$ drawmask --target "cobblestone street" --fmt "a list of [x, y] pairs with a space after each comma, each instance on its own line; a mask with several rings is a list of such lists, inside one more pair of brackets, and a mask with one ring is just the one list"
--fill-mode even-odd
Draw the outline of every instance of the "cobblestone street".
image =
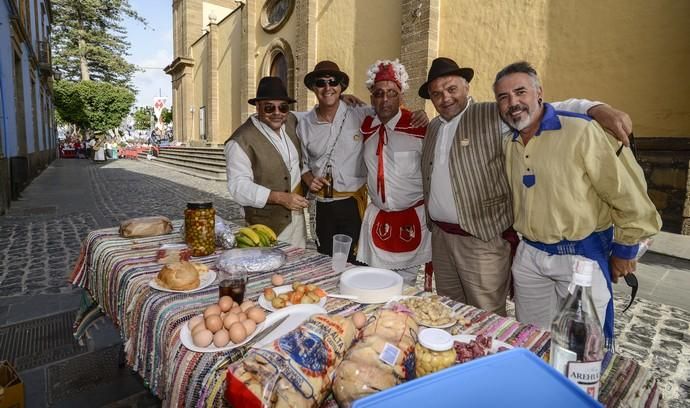
[[[154, 215], [163, 215], [173, 219], [181, 218], [187, 201], [212, 200], [218, 214], [225, 219], [239, 221], [239, 209], [229, 198], [225, 183], [205, 180], [152, 165], [144, 161], [119, 160], [103, 165], [96, 165], [84, 160], [57, 160], [36, 179], [24, 192], [21, 200], [13, 202], [9, 213], [0, 218], [0, 327], [6, 324], [9, 307], [15, 299], [39, 295], [74, 295], [78, 292], [66, 280], [79, 254], [80, 244], [90, 230], [114, 226], [126, 218]], [[639, 299], [627, 313], [616, 315], [617, 351], [635, 359], [659, 375], [666, 405], [675, 408], [690, 406], [690, 312], [681, 308], [659, 303], [654, 299], [643, 299]], [[622, 310], [628, 299], [628, 294], [622, 291], [615, 295], [617, 310]], [[654, 273], [655, 264], [645, 262], [643, 257], [643, 266]]]

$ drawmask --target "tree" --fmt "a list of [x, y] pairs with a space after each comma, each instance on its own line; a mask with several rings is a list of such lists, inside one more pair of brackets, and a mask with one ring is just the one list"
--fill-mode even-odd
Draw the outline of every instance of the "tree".
[[136, 66], [126, 61], [130, 44], [126, 39], [126, 31], [122, 23], [125, 18], [130, 18], [145, 24], [146, 22], [130, 5], [128, 0], [52, 0], [53, 30], [52, 42], [53, 50], [53, 66], [61, 73], [63, 78], [75, 81], [97, 80], [130, 87], [133, 74], [137, 70]]
[[119, 127], [134, 101], [135, 97], [132, 91], [126, 88], [103, 82], [86, 81], [76, 82], [62, 80], [56, 82], [54, 89], [54, 97], [56, 109], [61, 119], [66, 122], [74, 125], [83, 130], [96, 130], [105, 131]]
[[161, 114], [162, 118], [162, 122], [167, 125], [171, 123], [173, 119], [173, 114], [172, 109], [164, 108], [163, 107]]
[[153, 113], [153, 108], [148, 106], [146, 107], [139, 107], [134, 113], [134, 128], [138, 130], [146, 130], [150, 129], [151, 125], [151, 120]]

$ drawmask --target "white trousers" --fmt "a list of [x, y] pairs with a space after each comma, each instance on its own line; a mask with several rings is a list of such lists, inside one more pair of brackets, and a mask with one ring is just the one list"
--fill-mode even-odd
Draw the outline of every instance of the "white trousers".
[[[531, 323], [550, 331], [552, 322], [568, 294], [568, 287], [572, 279], [574, 261], [579, 256], [571, 255], [552, 255], [523, 242], [519, 244], [512, 268], [515, 293], [516, 319], [523, 323]], [[592, 283], [592, 296], [598, 319], [603, 326], [606, 309], [610, 296], [603, 273], [598, 266], [593, 270]]]
[[276, 237], [280, 241], [287, 242], [293, 246], [301, 248], [306, 248], [306, 229], [304, 213], [303, 211], [292, 211], [292, 222]]

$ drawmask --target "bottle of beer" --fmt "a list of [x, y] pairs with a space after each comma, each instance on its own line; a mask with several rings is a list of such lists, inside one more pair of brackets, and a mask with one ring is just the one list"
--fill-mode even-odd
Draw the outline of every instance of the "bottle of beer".
[[325, 174], [324, 177], [325, 179], [328, 183], [328, 185], [324, 186], [324, 198], [331, 199], [333, 198], [333, 184], [332, 165], [328, 164], [326, 168]]
[[593, 302], [591, 291], [592, 274], [596, 265], [594, 261], [584, 260], [578, 260], [575, 264], [573, 278], [570, 289], [570, 293], [552, 325], [552, 333], [550, 357], [550, 364], [595, 399], [598, 397], [604, 341], [602, 330]]

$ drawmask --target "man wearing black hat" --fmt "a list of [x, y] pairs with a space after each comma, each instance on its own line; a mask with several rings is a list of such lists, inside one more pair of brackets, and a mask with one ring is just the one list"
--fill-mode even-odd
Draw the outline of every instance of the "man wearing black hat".
[[[422, 166], [424, 197], [427, 204], [427, 222], [432, 234], [432, 257], [437, 293], [502, 315], [506, 315], [506, 300], [509, 290], [511, 254], [518, 242], [517, 234], [512, 230], [513, 218], [511, 196], [506, 174], [502, 144], [503, 134], [509, 129], [501, 120], [495, 103], [474, 103], [469, 95], [469, 83], [475, 74], [471, 68], [461, 68], [452, 59], [440, 57], [434, 60], [428, 74], [428, 80], [419, 88], [419, 96], [431, 100], [439, 115], [429, 124], [422, 153]], [[607, 106], [583, 100], [571, 100], [558, 104], [558, 109], [593, 115], [603, 126], [616, 131], [619, 139], [626, 141], [631, 125], [629, 117], [625, 114]]]
[[301, 148], [296, 132], [297, 119], [290, 112], [290, 104], [295, 102], [288, 94], [280, 78], [274, 77], [265, 77], [260, 80], [255, 98], [249, 100], [248, 103], [257, 107], [257, 113], [253, 115], [233, 133], [225, 144], [225, 152], [229, 193], [234, 201], [243, 206], [246, 221], [250, 224], [265, 224], [275, 231], [279, 239], [298, 247], [306, 247], [306, 233], [303, 209], [307, 207], [308, 201], [303, 197], [300, 186], [301, 166]]

